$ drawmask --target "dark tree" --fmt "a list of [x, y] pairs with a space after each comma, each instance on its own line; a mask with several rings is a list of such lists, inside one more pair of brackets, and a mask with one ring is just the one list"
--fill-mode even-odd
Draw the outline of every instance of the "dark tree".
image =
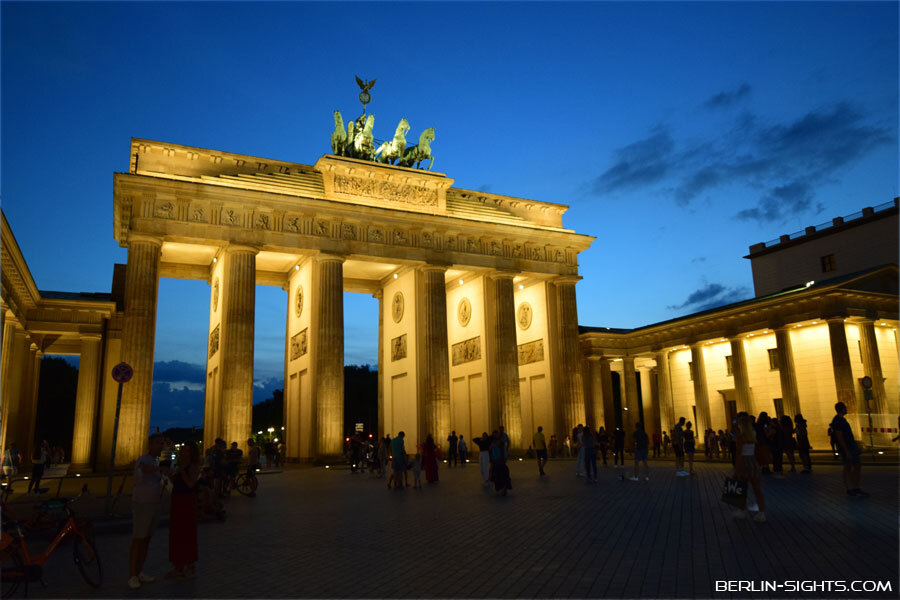
[[352, 433], [355, 428], [355, 423], [362, 422], [367, 433], [377, 433], [378, 424], [377, 405], [377, 398], [378, 374], [377, 369], [372, 369], [367, 365], [353, 365], [344, 367], [344, 433]]
[[[265, 401], [254, 404], [252, 410], [252, 433], [255, 437], [257, 431], [263, 430], [265, 436], [268, 427], [274, 427], [278, 433], [284, 424], [284, 405], [283, 390], [273, 390], [273, 396]], [[277, 433], [275, 437], [279, 437]]]
[[[63, 447], [67, 458], [71, 456], [78, 373], [78, 369], [62, 358], [52, 357], [44, 357], [41, 362], [38, 402], [35, 425], [35, 439], [37, 443], [45, 439], [53, 446]], [[25, 445], [20, 443], [20, 448]]]

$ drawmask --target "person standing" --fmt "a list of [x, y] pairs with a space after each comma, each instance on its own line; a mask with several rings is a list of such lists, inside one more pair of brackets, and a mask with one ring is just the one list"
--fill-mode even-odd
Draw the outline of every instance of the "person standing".
[[172, 570], [167, 574], [167, 578], [183, 579], [194, 575], [198, 556], [197, 529], [197, 503], [194, 489], [200, 474], [200, 464], [199, 449], [192, 440], [184, 444], [179, 453], [177, 470], [170, 476], [173, 486], [171, 500], [169, 522], [169, 559], [173, 566]]
[[581, 453], [583, 457], [586, 483], [597, 483], [596, 439], [595, 436], [589, 426], [584, 426], [581, 433]]
[[544, 466], [547, 461], [547, 446], [542, 426], [538, 426], [537, 431], [533, 436], [533, 446], [535, 450], [540, 477], [545, 475]]
[[396, 437], [392, 439], [390, 443], [391, 467], [391, 474], [388, 483], [388, 490], [393, 486], [396, 489], [403, 489], [404, 483], [403, 477], [407, 469], [407, 465], [408, 459], [405, 450], [404, 440], [406, 432], [400, 431]]
[[[752, 520], [759, 522], [765, 522], [765, 500], [761, 489], [760, 468], [756, 455], [757, 436], [752, 423], [748, 414], [743, 412], [738, 415], [738, 432], [736, 438], [736, 449], [738, 455], [733, 476], [740, 481], [751, 483], [759, 510]], [[747, 509], [742, 509], [734, 513], [734, 517], [740, 519], [747, 518]]]
[[550, 439], [548, 444], [548, 448], [550, 457], [555, 459], [557, 457], [558, 449], [558, 440], [555, 434], [551, 434]]
[[479, 465], [483, 483], [485, 486], [489, 484], [490, 480], [490, 456], [489, 452], [491, 443], [491, 439], [486, 432], [484, 432], [480, 437], [473, 440], [479, 448]]
[[32, 474], [29, 483], [27, 493], [31, 494], [33, 489], [35, 495], [40, 494], [40, 481], [44, 474], [45, 466], [49, 460], [50, 450], [49, 443], [44, 439], [41, 444], [37, 449], [34, 454], [32, 462]]
[[[621, 427], [617, 427], [614, 433], [613, 447], [614, 459], [614, 468], [620, 468], [624, 469], [624, 456], [625, 434]], [[624, 475], [620, 475], [619, 479], [623, 479]]]
[[794, 423], [789, 415], [783, 415], [780, 420], [780, 425], [781, 445], [790, 465], [790, 473], [796, 473], [794, 452], [797, 446], [794, 436]]
[[572, 439], [577, 451], [576, 454], [576, 477], [583, 477], [585, 473], [585, 467], [584, 462], [585, 456], [583, 440], [584, 425], [579, 423], [573, 431]]
[[800, 459], [803, 465], [802, 474], [811, 474], [811, 459], [810, 454], [811, 446], [809, 442], [807, 423], [804, 417], [798, 413], [795, 417], [795, 430], [797, 446]]
[[458, 448], [460, 465], [464, 467], [466, 466], [467, 456], [467, 447], [466, 443], [462, 434], [459, 435]]
[[859, 486], [861, 469], [860, 450], [855, 440], [850, 426], [845, 417], [847, 413], [847, 406], [842, 402], [837, 402], [835, 406], [836, 415], [831, 424], [834, 433], [834, 437], [843, 463], [843, 477], [847, 495], [864, 497], [870, 495], [861, 490]]
[[447, 438], [449, 446], [448, 453], [448, 468], [455, 466], [457, 462], [458, 450], [458, 437], [454, 429]]
[[602, 458], [603, 466], [608, 467], [607, 457], [609, 446], [609, 436], [604, 427], [602, 425], [597, 432], [597, 449], [599, 454]]
[[427, 483], [435, 483], [439, 482], [438, 469], [437, 446], [431, 433], [429, 433], [426, 438], [423, 448], [423, 457]]
[[667, 457], [668, 448], [671, 442], [667, 432], [664, 431], [662, 434], [662, 445], [663, 457]]
[[695, 451], [695, 439], [694, 432], [692, 428], [692, 424], [689, 420], [685, 425], [684, 436], [684, 453], [688, 461], [688, 475], [694, 475], [693, 466]]
[[656, 458], [660, 457], [661, 453], [662, 436], [658, 430], [653, 433], [653, 457]]
[[491, 463], [491, 477], [494, 483], [496, 493], [506, 497], [507, 491], [512, 489], [508, 465], [506, 464], [507, 456], [507, 446], [502, 437], [501, 433], [496, 430], [493, 433], [489, 450]]
[[391, 453], [391, 447], [392, 441], [389, 434], [386, 434], [384, 438], [381, 439], [380, 444], [379, 456], [381, 471], [380, 477], [388, 476], [389, 480], [392, 478], [388, 471]]
[[21, 458], [15, 442], [11, 442], [7, 447], [3, 454], [2, 465], [2, 470], [5, 477], [10, 478], [18, 474], [18, 468], [21, 462]]
[[675, 457], [675, 462], [676, 476], [689, 476], [688, 472], [684, 470], [684, 460], [685, 456], [684, 449], [684, 432], [683, 428], [685, 423], [685, 417], [680, 417], [672, 432], [672, 444]]
[[164, 446], [164, 435], [154, 432], [149, 439], [149, 451], [137, 459], [135, 469], [132, 499], [133, 535], [129, 556], [130, 574], [128, 585], [131, 589], [139, 589], [143, 583], [152, 583], [156, 579], [142, 571], [151, 538], [156, 528], [161, 511], [162, 477], [170, 472], [168, 467], [159, 465], [158, 458]]
[[649, 481], [649, 468], [648, 463], [649, 439], [640, 421], [635, 424], [635, 430], [633, 434], [635, 452], [634, 453], [634, 467], [633, 476], [629, 479], [632, 481], [639, 481], [639, 462], [643, 462], [645, 476], [645, 480]]

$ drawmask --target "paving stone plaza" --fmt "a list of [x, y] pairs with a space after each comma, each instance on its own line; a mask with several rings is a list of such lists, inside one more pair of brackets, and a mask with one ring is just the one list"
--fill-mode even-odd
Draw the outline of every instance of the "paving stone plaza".
[[[511, 463], [514, 490], [505, 498], [481, 488], [477, 466], [440, 470], [440, 483], [420, 490], [387, 491], [383, 480], [337, 468], [294, 468], [262, 477], [258, 498], [235, 497], [227, 500], [227, 521], [201, 523], [198, 577], [184, 582], [160, 578], [168, 571], [168, 531], [163, 524], [152, 541], [146, 570], [161, 579], [134, 591], [126, 588], [129, 533], [127, 520], [118, 527], [98, 526], [98, 542], [104, 566], [104, 585], [96, 591], [82, 582], [67, 551], [56, 553], [46, 575], [47, 588], [31, 587], [30, 598], [214, 598], [260, 597], [461, 598], [524, 597], [609, 598], [896, 597], [898, 570], [898, 473], [896, 467], [863, 467], [863, 486], [870, 498], [848, 498], [844, 493], [838, 466], [817, 466], [813, 476], [789, 475], [785, 480], [763, 479], [769, 522], [735, 521], [719, 498], [727, 465], [698, 463], [696, 478], [674, 477], [671, 461], [651, 461], [651, 481], [617, 482], [613, 467], [600, 468], [600, 483], [589, 486], [574, 476], [574, 461], [550, 461], [547, 477], [539, 478], [533, 461]], [[716, 580], [763, 582], [866, 580], [890, 582], [892, 593], [764, 592], [716, 592]]]

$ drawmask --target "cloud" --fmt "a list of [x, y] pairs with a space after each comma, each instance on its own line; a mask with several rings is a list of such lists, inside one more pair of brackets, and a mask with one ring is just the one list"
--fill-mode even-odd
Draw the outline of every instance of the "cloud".
[[706, 109], [713, 110], [728, 107], [744, 99], [751, 94], [752, 88], [748, 83], [743, 83], [736, 89], [727, 91], [723, 91], [713, 95], [706, 100], [703, 105]]
[[706, 257], [696, 257], [692, 259], [691, 260], [692, 265], [693, 264], [705, 262], [707, 260]]
[[613, 165], [604, 171], [593, 183], [593, 189], [596, 194], [628, 188], [645, 186], [660, 181], [668, 172], [673, 163], [674, 141], [666, 128], [660, 127], [648, 137], [637, 141], [615, 151]]
[[154, 363], [154, 382], [183, 382], [204, 385], [206, 380], [205, 365], [192, 364], [176, 360], [171, 361], [162, 361]]
[[772, 222], [815, 210], [820, 205], [815, 202], [816, 189], [835, 180], [836, 175], [877, 148], [895, 142], [895, 132], [886, 126], [875, 125], [859, 108], [848, 102], [839, 102], [781, 122], [770, 122], [750, 112], [744, 112], [734, 118], [731, 126], [708, 138], [677, 144], [666, 125], [658, 125], [649, 136], [615, 150], [610, 165], [592, 183], [594, 194], [600, 194], [661, 185], [680, 206], [687, 206], [701, 194], [726, 186], [738, 186], [761, 191], [756, 203], [735, 213], [736, 219]]
[[491, 184], [483, 184], [476, 190], [485, 193], [489, 193], [492, 187]]
[[720, 283], [707, 283], [689, 294], [687, 298], [683, 303], [676, 305], [669, 305], [668, 308], [672, 310], [689, 309], [693, 312], [707, 310], [749, 298], [750, 294], [749, 289], [744, 286], [739, 286], [730, 288]]

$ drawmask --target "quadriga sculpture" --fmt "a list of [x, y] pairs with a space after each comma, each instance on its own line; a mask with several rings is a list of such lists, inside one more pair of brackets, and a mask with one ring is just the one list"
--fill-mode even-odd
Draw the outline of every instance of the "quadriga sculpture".
[[409, 124], [406, 118], [402, 118], [397, 127], [392, 141], [382, 143], [375, 152], [377, 161], [382, 163], [393, 164], [395, 160], [401, 158], [406, 147], [406, 134], [410, 128]]
[[331, 141], [332, 154], [339, 156], [344, 155], [348, 140], [348, 136], [344, 129], [343, 120], [341, 114], [337, 109], [334, 113], [335, 129], [332, 134]]
[[428, 170], [432, 169], [434, 158], [431, 154], [430, 144], [435, 138], [434, 128], [428, 128], [420, 135], [418, 144], [407, 148], [404, 152], [398, 164], [402, 166], [418, 168], [420, 163], [425, 160], [430, 159]]
[[374, 160], [375, 150], [373, 133], [374, 123], [374, 115], [368, 115], [365, 121], [365, 125], [361, 130], [357, 130], [354, 136], [352, 145], [353, 149], [353, 157], [368, 160]]

